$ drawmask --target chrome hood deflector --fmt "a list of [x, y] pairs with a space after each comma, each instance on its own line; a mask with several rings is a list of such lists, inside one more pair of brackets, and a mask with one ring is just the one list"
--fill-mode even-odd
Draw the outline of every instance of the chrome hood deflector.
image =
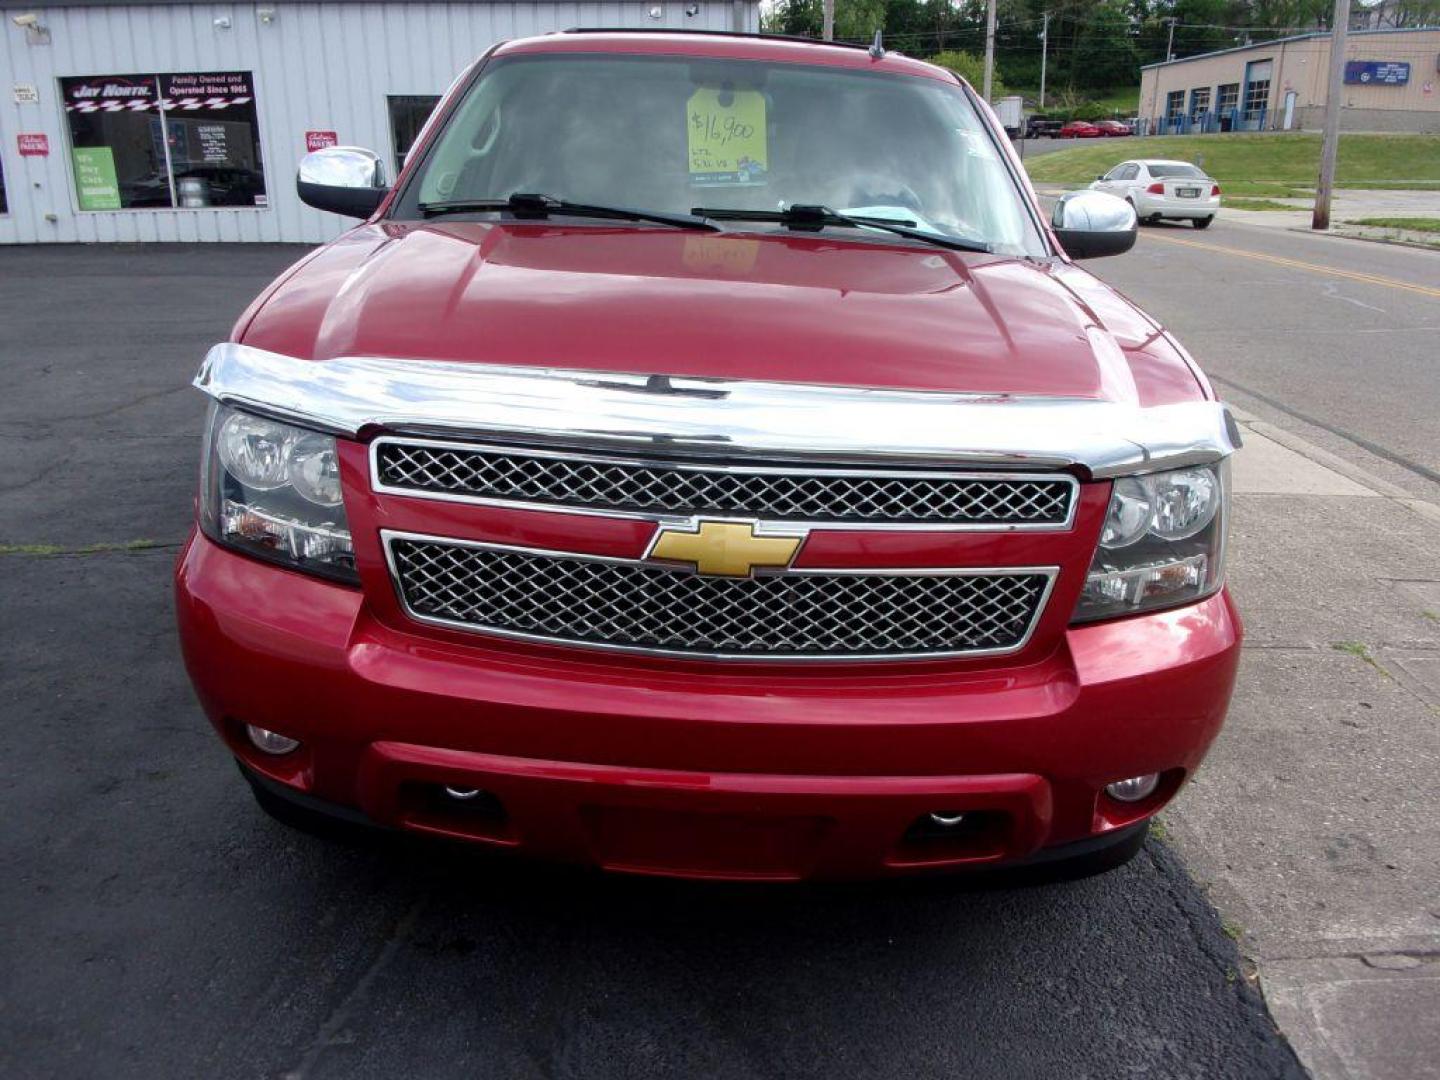
[[1218, 461], [1240, 447], [1238, 428], [1222, 403], [1194, 401], [1145, 408], [1131, 401], [1020, 395], [983, 395], [502, 366], [353, 356], [313, 362], [228, 342], [212, 347], [194, 382], [198, 388], [221, 402], [350, 437], [379, 431], [499, 437], [576, 448], [646, 450], [706, 457], [1071, 469], [1099, 478]]

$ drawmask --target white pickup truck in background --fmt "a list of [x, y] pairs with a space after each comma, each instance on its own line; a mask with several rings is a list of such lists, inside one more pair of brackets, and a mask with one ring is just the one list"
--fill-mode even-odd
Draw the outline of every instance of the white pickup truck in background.
[[1006, 133], [1012, 139], [1019, 138], [1023, 125], [1023, 99], [1020, 95], [1002, 97], [995, 102], [995, 110]]

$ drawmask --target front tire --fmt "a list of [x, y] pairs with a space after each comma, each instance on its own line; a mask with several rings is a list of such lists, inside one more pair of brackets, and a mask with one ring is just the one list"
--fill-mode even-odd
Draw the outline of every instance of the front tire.
[[1212, 216], [1210, 217], [1198, 218], [1192, 219], [1192, 226], [1197, 229], [1203, 229], [1208, 228], [1215, 218]]
[[1043, 851], [1025, 863], [1007, 868], [997, 868], [991, 872], [990, 883], [1002, 887], [1017, 885], [1047, 885], [1076, 880], [1109, 872], [1127, 864], [1143, 849], [1149, 830], [1148, 819], [1119, 830], [1119, 835], [1094, 843], [1078, 845], [1088, 849], [1074, 855], [1061, 850]]
[[360, 843], [375, 841], [378, 830], [318, 808], [322, 804], [308, 805], [305, 796], [287, 796], [276, 782], [253, 773], [237, 758], [237, 765], [250, 788], [256, 804], [271, 819], [289, 828], [329, 841]]
[[264, 813], [277, 822], [290, 828], [316, 835], [322, 835], [333, 828], [333, 823], [317, 814], [277, 795], [254, 781], [247, 775], [255, 802]]
[[1051, 879], [1057, 881], [1076, 880], [1112, 871], [1130, 862], [1142, 849], [1147, 838], [1149, 825], [1147, 820], [1141, 827], [1133, 829], [1122, 842], [1101, 850], [1059, 861], [1050, 868]]

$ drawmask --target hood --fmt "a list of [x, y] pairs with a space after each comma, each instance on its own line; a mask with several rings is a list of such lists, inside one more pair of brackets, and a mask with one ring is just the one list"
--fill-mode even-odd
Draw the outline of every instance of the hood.
[[362, 225], [301, 263], [259, 303], [242, 329], [245, 344], [315, 360], [352, 356], [453, 360], [542, 367], [981, 393], [1033, 394], [1142, 401], [1201, 397], [1201, 387], [1158, 326], [1093, 278], [1073, 267], [914, 246], [830, 239], [821, 234], [740, 235], [660, 229], [444, 222]]

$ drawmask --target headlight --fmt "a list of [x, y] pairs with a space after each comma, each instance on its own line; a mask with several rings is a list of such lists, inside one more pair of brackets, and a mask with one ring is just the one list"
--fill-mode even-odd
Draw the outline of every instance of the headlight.
[[335, 438], [330, 436], [217, 405], [211, 407], [202, 459], [201, 496], [201, 528], [214, 541], [289, 566], [352, 583], [357, 582], [352, 541], [343, 506]]
[[1116, 480], [1101, 537], [1075, 612], [1074, 621], [1088, 621], [1190, 603], [1214, 592], [1222, 585], [1228, 494], [1228, 462]]

